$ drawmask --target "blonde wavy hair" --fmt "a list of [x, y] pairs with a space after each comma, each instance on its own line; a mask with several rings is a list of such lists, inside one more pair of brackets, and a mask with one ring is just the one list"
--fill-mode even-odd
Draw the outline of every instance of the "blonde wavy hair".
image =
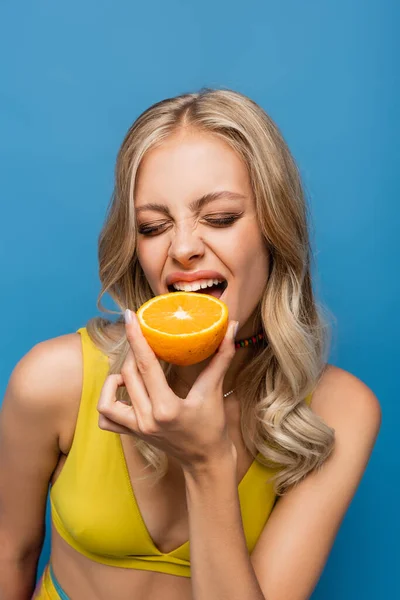
[[[309, 408], [304, 399], [314, 390], [325, 368], [330, 344], [330, 327], [314, 297], [310, 270], [312, 255], [309, 237], [309, 215], [299, 171], [278, 127], [259, 105], [244, 95], [231, 90], [205, 88], [196, 93], [188, 93], [158, 102], [143, 112], [129, 129], [118, 153], [115, 171], [115, 185], [104, 225], [99, 237], [99, 274], [102, 287], [97, 303], [99, 310], [120, 315], [116, 322], [123, 322], [122, 315], [126, 307], [135, 310], [154, 295], [139, 263], [136, 251], [136, 226], [134, 214], [135, 183], [139, 167], [145, 153], [182, 128], [191, 128], [214, 135], [228, 143], [241, 157], [247, 166], [254, 195], [259, 226], [270, 253], [270, 273], [258, 307], [259, 317], [269, 345], [249, 352], [249, 359], [237, 383], [241, 406], [241, 431], [246, 448], [256, 447], [262, 456], [261, 462], [272, 468], [275, 492], [280, 496], [314, 469], [320, 468], [333, 449], [335, 432]], [[111, 320], [96, 316], [86, 324], [90, 339], [110, 358], [110, 373], [119, 373], [126, 357], [129, 346], [124, 332], [118, 339], [110, 330]], [[136, 446], [157, 481], [168, 471], [167, 453], [136, 437]], [[119, 313], [103, 308], [101, 300], [106, 291], [121, 309]], [[172, 365], [160, 361], [167, 380], [171, 381]], [[129, 402], [125, 386], [118, 389], [118, 399]]]

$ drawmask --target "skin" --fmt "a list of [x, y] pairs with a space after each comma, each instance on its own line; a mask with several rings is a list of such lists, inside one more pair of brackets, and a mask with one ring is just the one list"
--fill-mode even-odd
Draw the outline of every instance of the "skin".
[[[164, 481], [154, 489], [134, 481], [135, 494], [150, 535], [164, 552], [176, 547], [191, 536], [192, 580], [151, 572], [112, 568], [92, 561], [76, 552], [52, 529], [51, 559], [58, 580], [71, 597], [105, 600], [113, 596], [123, 600], [157, 598], [180, 600], [219, 598], [234, 600], [307, 600], [316, 585], [342, 520], [366, 468], [380, 426], [380, 406], [373, 392], [360, 380], [343, 370], [329, 364], [313, 395], [312, 410], [335, 430], [335, 450], [320, 471], [312, 473], [278, 501], [262, 532], [251, 557], [246, 554], [236, 489], [253, 458], [242, 442], [238, 420], [240, 400], [234, 393], [222, 402], [222, 389], [229, 389], [246, 355], [244, 350], [234, 353], [230, 329], [218, 353], [203, 364], [182, 368], [181, 373], [192, 389], [185, 404], [166, 383], [156, 358], [133, 321], [124, 327], [131, 347], [120, 376], [108, 377], [99, 399], [99, 427], [112, 431], [133, 432], [169, 452], [172, 467]], [[231, 319], [240, 321], [240, 337], [253, 333], [253, 315], [268, 273], [268, 259], [257, 227], [247, 174], [239, 158], [222, 141], [185, 131], [149, 153], [141, 166], [134, 208], [150, 201], [167, 203], [172, 215], [165, 232], [153, 238], [138, 237], [138, 250], [141, 263], [154, 293], [165, 293], [165, 276], [174, 270], [216, 269], [226, 276], [229, 283], [226, 298]], [[30, 598], [43, 536], [47, 486], [58, 478], [72, 444], [82, 388], [82, 360], [80, 335], [70, 334], [42, 342], [21, 359], [10, 378], [0, 416], [0, 594], [6, 589], [14, 591], [10, 598]], [[246, 197], [238, 202], [220, 200], [197, 215], [188, 210], [190, 201], [218, 188], [241, 192]], [[141, 474], [141, 464], [129, 434], [120, 436], [131, 478]], [[242, 213], [240, 220], [228, 227], [216, 230], [202, 220], [215, 211]], [[124, 381], [134, 408], [114, 404], [115, 390]], [[141, 213], [144, 221], [165, 221], [164, 215]], [[230, 254], [232, 246], [238, 250], [233, 258]]]
[[[137, 213], [138, 240], [137, 245], [138, 258], [154, 294], [169, 293], [165, 281], [168, 274], [177, 271], [191, 272], [205, 269], [220, 272], [228, 280], [228, 287], [223, 296], [223, 300], [228, 307], [230, 319], [240, 322], [237, 339], [247, 337], [260, 330], [260, 324], [256, 321], [254, 313], [264, 290], [269, 271], [269, 255], [256, 218], [255, 203], [246, 166], [238, 155], [227, 143], [212, 135], [184, 129], [147, 153], [140, 166], [135, 193], [135, 209]], [[222, 198], [209, 203], [198, 212], [190, 210], [189, 204], [205, 194], [225, 190], [241, 195], [241, 199]], [[224, 392], [234, 388], [235, 375], [246, 358], [245, 352], [237, 352], [226, 374]], [[191, 386], [208, 361], [188, 367], [176, 367], [177, 373]], [[170, 218], [159, 211], [142, 209], [150, 202], [164, 204], [171, 213]], [[236, 214], [236, 220], [231, 224], [222, 227], [211, 224], [210, 219], [228, 217]], [[143, 228], [163, 226], [151, 235], [140, 233]]]

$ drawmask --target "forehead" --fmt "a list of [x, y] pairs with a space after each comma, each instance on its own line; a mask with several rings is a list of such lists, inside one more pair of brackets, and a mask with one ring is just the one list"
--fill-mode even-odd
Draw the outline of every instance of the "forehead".
[[247, 166], [237, 152], [225, 141], [211, 134], [199, 132], [183, 131], [170, 137], [159, 146], [148, 151], [142, 160], [137, 176], [135, 190], [135, 203], [137, 207], [146, 201], [190, 201], [194, 196], [199, 197], [204, 194], [222, 189], [251, 196], [251, 189]]

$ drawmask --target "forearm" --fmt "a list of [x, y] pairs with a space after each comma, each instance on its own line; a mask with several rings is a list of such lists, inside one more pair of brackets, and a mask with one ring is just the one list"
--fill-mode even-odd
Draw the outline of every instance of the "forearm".
[[0, 558], [0, 600], [30, 600], [34, 591], [39, 555], [31, 556], [20, 562], [14, 559]]
[[242, 524], [236, 477], [236, 466], [234, 457], [226, 456], [217, 463], [199, 470], [185, 472], [186, 490], [189, 518], [191, 572], [193, 596], [193, 600], [266, 600], [260, 588], [249, 557]]

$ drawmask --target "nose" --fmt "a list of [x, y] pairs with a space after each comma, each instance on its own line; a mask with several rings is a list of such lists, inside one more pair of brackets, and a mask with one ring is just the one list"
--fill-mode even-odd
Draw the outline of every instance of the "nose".
[[168, 256], [185, 267], [189, 267], [198, 259], [204, 255], [204, 241], [189, 227], [177, 230], [174, 232], [168, 252]]

